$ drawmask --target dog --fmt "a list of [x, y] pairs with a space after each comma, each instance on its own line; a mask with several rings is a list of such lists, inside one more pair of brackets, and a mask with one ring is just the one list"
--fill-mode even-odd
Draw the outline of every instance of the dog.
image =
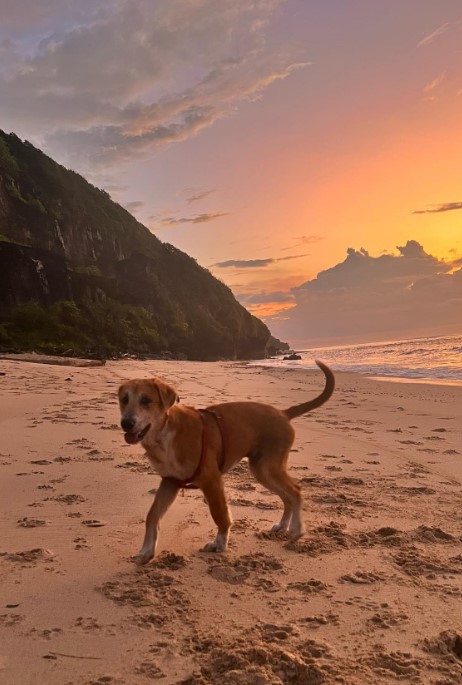
[[121, 415], [121, 425], [126, 442], [131, 445], [141, 443], [154, 469], [162, 478], [147, 517], [144, 541], [140, 551], [132, 559], [141, 566], [154, 558], [160, 522], [182, 488], [196, 487], [202, 490], [217, 528], [216, 539], [204, 546], [203, 551], [224, 552], [228, 543], [231, 518], [224, 491], [223, 475], [244, 457], [248, 458], [250, 471], [263, 486], [279, 496], [283, 504], [282, 518], [271, 530], [276, 531], [288, 531], [295, 540], [303, 534], [301, 488], [287, 473], [288, 456], [295, 434], [291, 420], [323, 405], [332, 395], [335, 385], [334, 375], [326, 364], [315, 362], [325, 375], [325, 388], [316, 398], [284, 410], [260, 402], [238, 401], [213, 405], [201, 410], [180, 404], [176, 390], [158, 378], [129, 380], [120, 386], [118, 393]]

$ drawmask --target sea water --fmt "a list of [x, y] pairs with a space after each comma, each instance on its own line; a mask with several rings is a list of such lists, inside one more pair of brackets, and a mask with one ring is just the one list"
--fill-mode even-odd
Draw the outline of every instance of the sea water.
[[319, 359], [329, 365], [333, 370], [355, 372], [372, 376], [454, 383], [462, 383], [462, 335], [420, 338], [416, 339], [330, 347], [315, 347], [297, 352], [303, 359], [296, 361], [283, 360], [282, 356], [273, 359], [261, 360], [255, 364], [273, 367], [289, 367], [314, 368], [314, 360]]

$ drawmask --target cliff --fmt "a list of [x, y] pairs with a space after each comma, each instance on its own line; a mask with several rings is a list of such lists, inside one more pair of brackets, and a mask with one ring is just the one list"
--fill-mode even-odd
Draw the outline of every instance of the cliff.
[[79, 175], [59, 165], [29, 143], [0, 131], [0, 349], [105, 354], [129, 352], [154, 354], [163, 349], [187, 355], [191, 359], [263, 357], [270, 334], [266, 326], [242, 307], [235, 299], [230, 289], [184, 253], [167, 243], [163, 243], [105, 192], [94, 187]]

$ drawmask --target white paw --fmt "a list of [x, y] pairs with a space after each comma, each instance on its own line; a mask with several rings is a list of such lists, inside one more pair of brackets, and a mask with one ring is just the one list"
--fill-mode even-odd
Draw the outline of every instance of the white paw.
[[218, 552], [218, 553], [227, 551], [226, 550], [226, 543], [222, 540], [215, 540], [213, 541], [208, 543], [203, 547], [201, 551], [208, 552]]
[[138, 565], [143, 565], [147, 563], [152, 559], [154, 555], [152, 550], [143, 550], [142, 548], [138, 554], [131, 556], [131, 560]]
[[273, 525], [272, 529], [271, 527], [271, 532], [286, 532], [288, 528], [288, 524], [282, 523], [280, 521], [280, 523]]
[[303, 536], [305, 532], [304, 528], [301, 524], [297, 524], [295, 525], [291, 525], [289, 529], [289, 531], [290, 535], [293, 540], [296, 540]]

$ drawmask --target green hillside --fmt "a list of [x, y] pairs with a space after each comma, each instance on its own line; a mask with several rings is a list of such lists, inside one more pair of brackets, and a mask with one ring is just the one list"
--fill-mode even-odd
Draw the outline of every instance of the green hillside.
[[166, 350], [195, 359], [263, 357], [270, 333], [267, 327], [238, 303], [229, 288], [216, 279], [193, 259], [168, 243], [163, 243], [103, 191], [93, 186], [82, 177], [58, 164], [28, 142], [0, 131], [0, 350], [82, 354], [105, 356], [127, 353], [154, 355]]

